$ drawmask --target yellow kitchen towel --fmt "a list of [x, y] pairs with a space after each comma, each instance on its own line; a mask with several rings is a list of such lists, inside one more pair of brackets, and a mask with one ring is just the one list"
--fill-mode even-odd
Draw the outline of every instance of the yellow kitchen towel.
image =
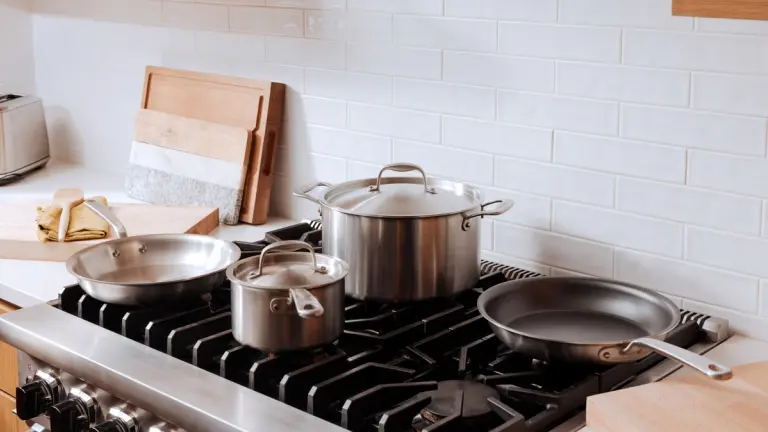
[[[101, 239], [105, 238], [109, 231], [109, 226], [107, 222], [81, 203], [71, 209], [70, 222], [65, 240], [66, 242], [73, 241]], [[53, 241], [58, 241], [58, 232], [59, 222], [62, 210], [60, 206], [55, 205], [51, 205], [45, 208], [38, 207], [37, 210], [38, 239], [42, 242]], [[88, 198], [100, 202], [106, 206], [108, 201], [103, 197]]]

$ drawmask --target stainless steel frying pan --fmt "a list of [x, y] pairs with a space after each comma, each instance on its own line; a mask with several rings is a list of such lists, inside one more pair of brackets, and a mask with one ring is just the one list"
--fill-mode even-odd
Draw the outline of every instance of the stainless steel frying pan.
[[680, 322], [680, 311], [674, 303], [659, 293], [637, 286], [612, 280], [566, 277], [544, 277], [502, 283], [485, 291], [478, 299], [478, 311], [489, 321], [496, 336], [510, 348], [548, 362], [572, 362], [601, 364], [605, 365], [634, 362], [645, 357], [654, 351], [691, 367], [717, 380], [728, 380], [733, 375], [730, 368], [699, 355], [665, 342], [666, 337]]
[[77, 252], [67, 260], [67, 270], [78, 279], [83, 290], [94, 298], [108, 303], [128, 305], [143, 305], [164, 302], [173, 302], [197, 297], [210, 292], [224, 281], [226, 268], [238, 260], [241, 254], [239, 248], [230, 242], [209, 236], [188, 234], [163, 234], [128, 237], [124, 226], [107, 207], [96, 201], [86, 201], [85, 205], [109, 223], [118, 238], [100, 243]]

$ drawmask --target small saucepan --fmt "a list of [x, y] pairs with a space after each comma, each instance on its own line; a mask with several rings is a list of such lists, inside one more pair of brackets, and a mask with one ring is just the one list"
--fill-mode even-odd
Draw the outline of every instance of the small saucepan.
[[563, 277], [543, 277], [506, 282], [486, 290], [478, 299], [478, 310], [489, 322], [496, 336], [510, 348], [548, 362], [589, 363], [603, 365], [634, 362], [656, 352], [693, 368], [716, 380], [731, 379], [732, 373], [730, 368], [705, 357], [665, 342], [666, 337], [681, 321], [680, 311], [672, 301], [657, 292], [634, 285], [606, 279]]
[[340, 259], [315, 253], [312, 246], [302, 241], [284, 241], [271, 244], [262, 251], [261, 255], [241, 260], [229, 267], [226, 274], [231, 283], [232, 322], [233, 336], [239, 343], [268, 352], [275, 352], [309, 348], [331, 343], [343, 333], [345, 288], [344, 279], [348, 272], [348, 264]]

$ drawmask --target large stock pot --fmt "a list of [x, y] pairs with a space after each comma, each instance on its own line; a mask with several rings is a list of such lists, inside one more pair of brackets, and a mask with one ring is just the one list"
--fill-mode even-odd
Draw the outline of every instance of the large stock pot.
[[[473, 286], [480, 277], [480, 217], [501, 215], [513, 206], [511, 199], [483, 203], [481, 190], [466, 184], [427, 176], [422, 168], [412, 164], [400, 163], [385, 166], [376, 178], [350, 181], [333, 186], [322, 182], [304, 186], [294, 191], [294, 195], [313, 201], [321, 206], [323, 238], [323, 253], [340, 258], [349, 264], [349, 273], [346, 283], [346, 292], [350, 297], [391, 302], [403, 302], [450, 296]], [[418, 171], [419, 177], [383, 177], [386, 171]], [[320, 198], [310, 193], [320, 187], [328, 188]]]

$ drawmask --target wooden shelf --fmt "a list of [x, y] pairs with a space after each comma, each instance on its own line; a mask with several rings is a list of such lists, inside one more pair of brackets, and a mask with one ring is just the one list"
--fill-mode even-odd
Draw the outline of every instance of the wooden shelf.
[[768, 0], [673, 0], [673, 15], [684, 16], [720, 18], [752, 19], [753, 20], [768, 20]]

